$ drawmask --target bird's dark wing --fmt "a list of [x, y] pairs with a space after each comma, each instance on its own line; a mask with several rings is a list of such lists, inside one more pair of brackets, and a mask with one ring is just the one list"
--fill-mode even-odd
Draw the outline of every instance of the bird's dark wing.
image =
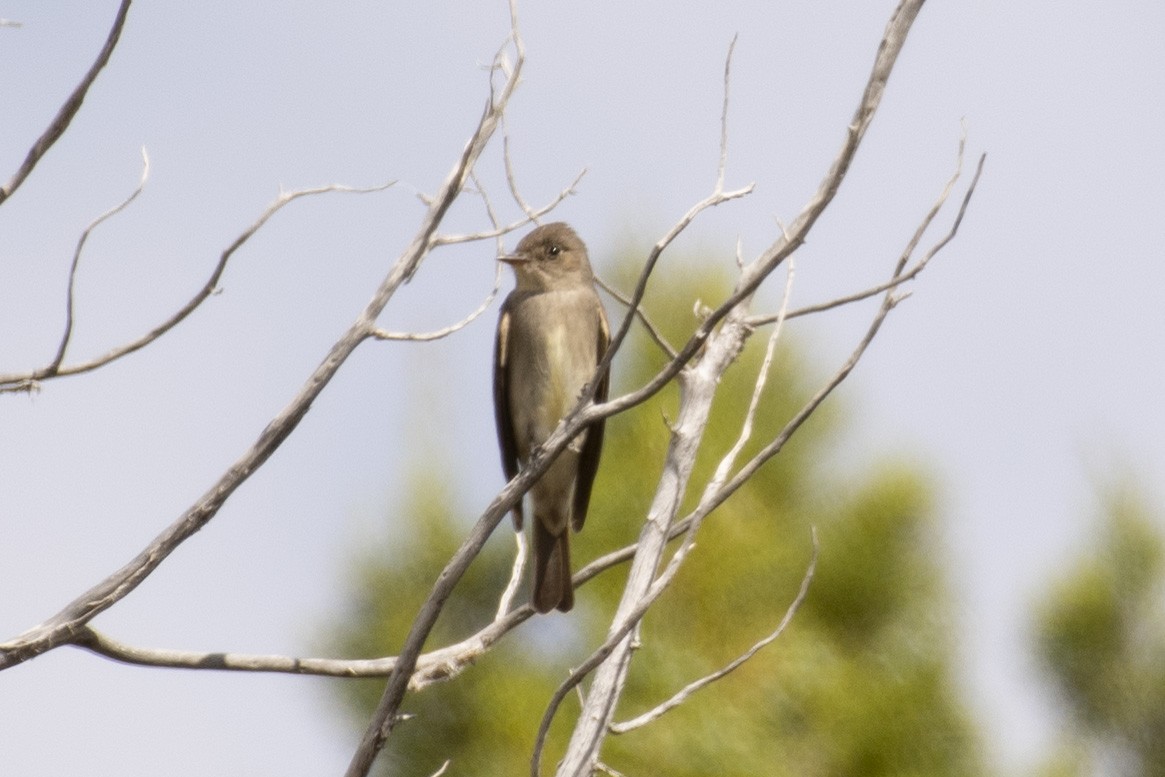
[[[518, 459], [509, 401], [510, 384], [509, 343], [511, 320], [511, 314], [508, 304], [504, 304], [499, 320], [495, 342], [493, 388], [496, 424], [503, 469], [507, 482], [513, 479], [518, 473]], [[523, 525], [522, 500], [518, 500], [513, 509], [513, 518], [516, 530], [521, 530]]]
[[[605, 420], [599, 420], [588, 427], [585, 441], [579, 459], [572, 517], [572, 527], [577, 533], [584, 524], [589, 504], [593, 483], [598, 470], [603, 439]], [[609, 327], [600, 305], [596, 335], [597, 339], [596, 350], [597, 357], [600, 362], [606, 352], [610, 342]], [[601, 403], [607, 401], [608, 395], [610, 368], [608, 368], [599, 381], [594, 394], [594, 403]]]

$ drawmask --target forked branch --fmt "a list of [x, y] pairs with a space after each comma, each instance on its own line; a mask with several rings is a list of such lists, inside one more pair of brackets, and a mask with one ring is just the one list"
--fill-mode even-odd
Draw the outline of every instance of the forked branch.
[[[445, 214], [462, 190], [475, 163], [491, 137], [516, 84], [520, 67], [514, 68], [500, 91], [493, 95], [468, 143], [430, 204], [417, 233], [345, 334], [336, 342], [290, 403], [272, 420], [243, 455], [217, 479], [208, 491], [126, 565], [75, 599], [52, 618], [0, 646], [0, 669], [8, 668], [62, 644], [73, 642], [91, 619], [124, 597], [146, 579], [175, 549], [213, 518], [237, 488], [259, 469], [296, 428], [314, 402], [360, 343], [374, 335], [376, 320], [400, 286], [417, 271], [433, 244], [433, 238]], [[228, 249], [205, 291], [210, 292], [227, 257], [258, 229], [292, 195], [286, 195]], [[401, 661], [409, 665], [405, 678], [411, 675], [415, 654]]]
[[138, 189], [119, 205], [99, 217], [85, 229], [76, 247], [69, 277], [67, 292], [65, 331], [55, 356], [46, 366], [24, 373], [0, 374], [0, 393], [35, 391], [44, 380], [90, 372], [146, 347], [166, 334], [187, 318], [215, 293], [232, 257], [252, 237], [278, 212], [291, 203], [301, 198], [335, 192], [364, 194], [382, 191], [396, 183], [392, 182], [372, 187], [360, 188], [335, 184], [280, 193], [258, 218], [237, 237], [222, 253], [206, 281], [185, 304], [157, 326], [133, 340], [119, 346], [96, 358], [72, 364], [62, 365], [72, 334], [75, 277], [82, 255], [82, 250], [91, 231], [105, 220], [119, 212], [137, 197], [145, 183], [149, 168], [147, 159]]

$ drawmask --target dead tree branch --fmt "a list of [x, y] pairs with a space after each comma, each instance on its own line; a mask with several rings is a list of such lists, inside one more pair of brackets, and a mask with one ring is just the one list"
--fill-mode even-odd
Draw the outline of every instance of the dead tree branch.
[[80, 237], [76, 246], [69, 272], [66, 297], [65, 328], [56, 355], [46, 369], [50, 372], [57, 371], [62, 363], [72, 335], [74, 315], [75, 282], [83, 248], [91, 232], [100, 224], [128, 207], [142, 192], [148, 179], [150, 170], [148, 154], [143, 146], [142, 153], [143, 167], [139, 183], [133, 192], [124, 200], [98, 217], [87, 226]]
[[113, 24], [104, 44], [92, 66], [63, 104], [50, 124], [32, 146], [22, 164], [12, 177], [0, 190], [0, 205], [9, 198], [32, 172], [48, 151], [65, 132], [80, 109], [88, 91], [108, 62], [119, 41], [132, 0], [122, 0]]
[[777, 639], [785, 630], [804, 601], [815, 573], [819, 549], [816, 532], [814, 528], [811, 532], [812, 548], [812, 555], [796, 596], [773, 632], [757, 642], [741, 655], [720, 669], [688, 684], [681, 690], [664, 702], [631, 720], [621, 723], [613, 723], [608, 727], [612, 734], [623, 734], [654, 722], [667, 712], [681, 705], [696, 692], [730, 674], [749, 660], [765, 647]]
[[278, 212], [287, 205], [300, 198], [334, 192], [363, 194], [382, 191], [396, 182], [390, 182], [382, 185], [366, 188], [351, 187], [337, 184], [280, 193], [261, 215], [224, 250], [208, 279], [183, 306], [154, 328], [132, 341], [119, 346], [96, 358], [70, 365], [61, 365], [71, 337], [73, 282], [82, 249], [89, 232], [106, 218], [128, 205], [140, 192], [140, 188], [118, 207], [98, 218], [84, 232], [77, 246], [69, 279], [66, 330], [54, 359], [46, 366], [26, 373], [0, 374], [0, 393], [37, 391], [40, 383], [48, 379], [84, 373], [100, 368], [149, 345], [170, 331], [188, 317], [215, 293], [233, 255]]
[[[816, 193], [791, 225], [773, 245], [743, 269], [736, 289], [701, 325], [669, 368], [636, 392], [593, 409], [598, 414], [615, 405], [632, 404], [637, 394], [649, 393], [657, 382], [671, 380], [670, 372], [680, 375], [681, 404], [659, 487], [640, 536], [639, 545], [608, 639], [622, 634], [598, 668], [566, 752], [557, 771], [558, 777], [591, 775], [617, 699], [622, 692], [631, 658], [632, 645], [629, 636], [655, 586], [656, 574], [676, 511], [690, 478], [692, 461], [701, 439], [719, 376], [737, 354], [751, 331], [747, 321], [748, 302], [757, 288], [785, 258], [802, 244], [821, 213], [833, 199], [874, 116], [895, 63], [923, 0], [903, 0], [891, 17], [876, 56], [874, 66], [841, 150]], [[540, 773], [539, 752], [535, 751], [530, 770], [535, 777]], [[541, 727], [546, 730], [556, 704], [553, 700]], [[684, 366], [702, 348], [701, 357], [690, 366]], [[869, 335], [871, 340], [882, 320], [878, 318]], [[881, 318], [893, 305], [886, 303]], [[639, 286], [646, 283], [646, 270]]]
[[[261, 467], [304, 418], [312, 404], [360, 343], [374, 336], [376, 320], [400, 286], [414, 275], [433, 245], [433, 239], [445, 214], [464, 187], [473, 166], [486, 146], [517, 83], [518, 68], [514, 69], [499, 94], [493, 95], [467, 145], [431, 202], [417, 233], [345, 334], [336, 342], [290, 403], [271, 421], [245, 453], [201, 497], [129, 563], [75, 599], [52, 618], [0, 646], [0, 669], [8, 668], [62, 644], [71, 643], [94, 616], [116, 603], [149, 576], [175, 549], [212, 519], [236, 489]], [[209, 294], [228, 257], [281, 206], [304, 192], [285, 195], [226, 251], [204, 293]], [[410, 676], [416, 653], [401, 662], [409, 664], [405, 678]], [[200, 297], [191, 302], [196, 307]]]

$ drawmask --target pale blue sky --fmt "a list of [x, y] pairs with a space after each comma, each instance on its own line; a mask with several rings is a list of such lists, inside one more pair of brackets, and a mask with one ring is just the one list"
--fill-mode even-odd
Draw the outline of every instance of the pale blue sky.
[[[31, 368], [49, 360], [59, 333], [68, 260], [83, 226], [134, 188], [142, 144], [152, 156], [152, 180], [139, 202], [93, 236], [80, 274], [75, 358], [95, 355], [155, 324], [203, 283], [216, 257], [284, 187], [401, 182], [381, 195], [330, 197], [291, 205], [233, 260], [218, 297], [158, 344], [98, 373], [49, 383], [37, 397], [0, 397], [0, 640], [35, 624], [132, 557], [247, 447], [351, 320], [414, 230], [422, 209], [414, 195], [434, 189], [459, 153], [485, 102], [485, 64], [507, 34], [505, 2], [370, 3], [172, 2], [136, 3], [118, 49], [70, 130], [0, 213], [0, 372]], [[1051, 723], [1024, 649], [1027, 609], [1059, 566], [1084, 544], [1094, 485], [1127, 468], [1165, 505], [1162, 215], [1165, 174], [1165, 7], [1157, 3], [931, 2], [922, 12], [846, 185], [799, 255], [795, 301], [809, 302], [880, 280], [949, 174], [963, 120], [972, 157], [989, 151], [987, 172], [959, 237], [913, 287], [842, 394], [856, 427], [848, 461], [867, 462], [888, 452], [917, 459], [937, 475], [967, 688], [1000, 768], [1021, 769], [1047, 744]], [[545, 201], [588, 167], [580, 192], [557, 211], [584, 235], [600, 268], [633, 235], [652, 241], [709, 189], [715, 177], [723, 56], [736, 32], [728, 185], [757, 181], [757, 193], [700, 221], [680, 246], [728, 264], [737, 235], [752, 254], [774, 239], [775, 219], [792, 220], [828, 167], [862, 87], [893, 2], [795, 2], [524, 3], [520, 8], [529, 61], [509, 117], [518, 175], [529, 200]], [[340, 601], [346, 555], [401, 497], [397, 476], [418, 447], [447, 461], [468, 513], [479, 510], [501, 484], [487, 402], [492, 311], [454, 340], [431, 346], [385, 344], [362, 347], [283, 450], [151, 579], [94, 625], [140, 645], [297, 654], [308, 652], [318, 624]], [[340, 774], [361, 732], [341, 724], [325, 680], [137, 670], [65, 648], [0, 675], [0, 774]], [[0, 29], [0, 178], [6, 179], [98, 51], [117, 6], [116, 2], [0, 3], [0, 15], [24, 26]], [[492, 283], [492, 245], [438, 253], [383, 319], [393, 329], [444, 326], [475, 305]], [[823, 368], [840, 359], [864, 324], [866, 309], [797, 324]], [[467, 204], [454, 211], [449, 228], [477, 228], [481, 212]], [[501, 202], [497, 153], [488, 154], [481, 170]]]

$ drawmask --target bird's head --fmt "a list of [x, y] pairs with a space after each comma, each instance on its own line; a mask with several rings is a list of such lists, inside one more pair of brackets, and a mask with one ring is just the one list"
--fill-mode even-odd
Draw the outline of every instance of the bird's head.
[[498, 258], [514, 269], [519, 290], [544, 291], [592, 283], [593, 277], [585, 245], [572, 228], [564, 222], [555, 222], [538, 227], [522, 239], [513, 253]]

